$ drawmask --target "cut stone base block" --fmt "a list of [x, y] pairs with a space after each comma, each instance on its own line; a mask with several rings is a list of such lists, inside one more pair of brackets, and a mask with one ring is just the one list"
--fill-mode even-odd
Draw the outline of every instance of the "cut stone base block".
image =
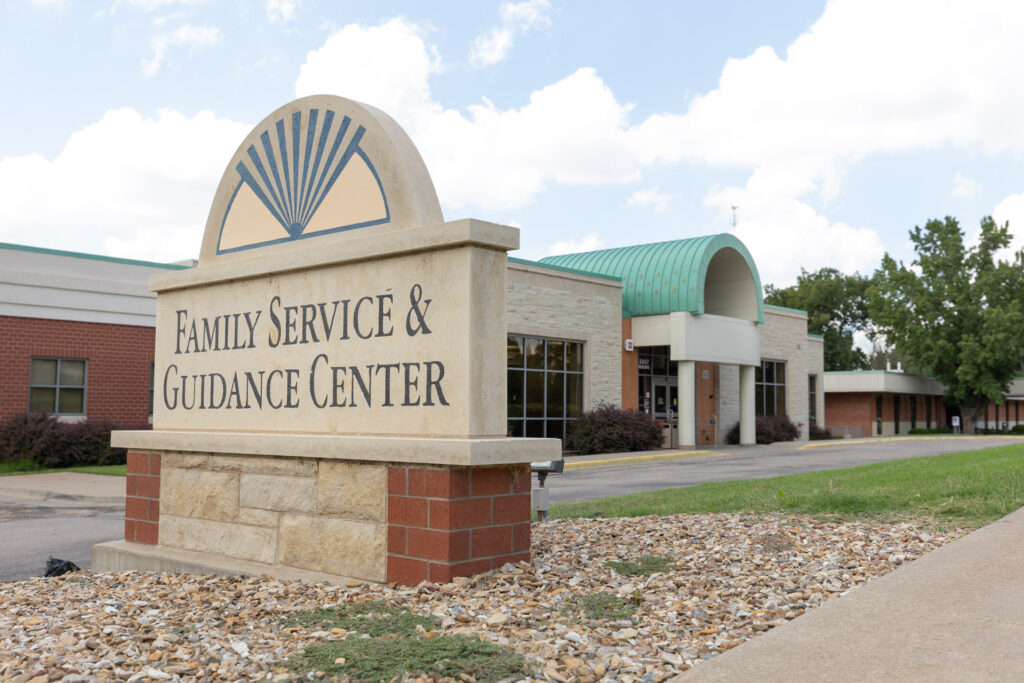
[[414, 584], [422, 581], [447, 582], [457, 576], [470, 576], [510, 562], [530, 561], [530, 462], [556, 458], [557, 441], [536, 439], [380, 439], [294, 435], [279, 440], [275, 435], [168, 432], [119, 432], [114, 444], [129, 447], [126, 499], [126, 542], [113, 547], [98, 546], [93, 565], [98, 571], [175, 565], [184, 555], [192, 565], [212, 571], [292, 577], [296, 571], [343, 580], [356, 579]]

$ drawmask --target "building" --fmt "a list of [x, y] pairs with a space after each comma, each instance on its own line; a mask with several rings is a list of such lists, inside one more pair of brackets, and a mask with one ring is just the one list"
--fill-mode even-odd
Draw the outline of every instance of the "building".
[[[849, 437], [882, 436], [906, 434], [912, 429], [951, 428], [960, 414], [957, 406], [947, 406], [944, 398], [945, 386], [934, 378], [890, 370], [880, 371], [825, 372], [826, 426], [835, 434]], [[1017, 378], [1012, 384], [1003, 404], [991, 404], [976, 426], [981, 429], [1005, 430], [1021, 423], [1024, 399], [1024, 378]]]
[[[743, 243], [728, 233], [704, 237], [545, 258], [539, 263], [511, 261], [508, 280], [509, 374], [509, 422], [511, 435], [558, 437], [582, 405], [591, 406], [603, 401], [646, 412], [673, 426], [674, 445], [708, 445], [724, 443], [728, 430], [740, 423], [740, 443], [754, 443], [754, 416], [787, 414], [807, 439], [810, 422], [823, 427], [824, 399], [820, 386], [823, 373], [823, 339], [807, 333], [806, 313], [763, 304], [758, 268]], [[546, 362], [559, 368], [558, 350], [567, 349], [564, 377], [547, 369]]]
[[147, 289], [150, 275], [184, 267], [0, 243], [0, 337], [5, 341], [0, 356], [0, 419], [35, 410], [57, 415], [62, 421], [107, 420], [126, 426], [147, 425], [151, 411], [155, 316], [155, 295]]
[[[562, 438], [568, 425], [582, 411], [604, 402], [650, 413], [666, 425], [666, 441], [679, 445], [722, 444], [729, 429], [742, 422], [741, 441], [752, 444], [755, 415], [786, 414], [807, 438], [810, 423], [824, 425], [823, 339], [808, 333], [804, 312], [764, 305], [757, 267], [744, 245], [730, 234], [717, 235], [547, 258], [537, 263], [509, 257], [507, 275], [508, 373], [508, 434]], [[108, 419], [126, 426], [145, 424], [151, 415], [155, 298], [148, 288], [149, 276], [188, 265], [152, 263], [12, 245], [0, 245], [0, 329], [8, 341], [0, 365], [5, 380], [0, 419], [29, 410], [44, 410], [65, 420]]]

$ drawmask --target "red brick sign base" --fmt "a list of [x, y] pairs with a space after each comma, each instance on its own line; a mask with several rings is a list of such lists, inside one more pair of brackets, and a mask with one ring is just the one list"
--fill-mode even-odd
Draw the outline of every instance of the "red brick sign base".
[[[507, 562], [530, 561], [530, 502], [531, 472], [528, 463], [508, 466], [458, 469], [399, 465], [387, 467], [387, 581], [413, 585], [423, 581], [446, 582], [457, 576], [471, 576], [500, 566]], [[127, 457], [125, 540], [139, 543], [158, 544], [161, 454], [130, 451]]]

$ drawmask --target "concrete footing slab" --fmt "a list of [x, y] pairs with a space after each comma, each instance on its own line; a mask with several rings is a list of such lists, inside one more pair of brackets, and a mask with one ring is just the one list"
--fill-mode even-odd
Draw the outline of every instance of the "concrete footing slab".
[[957, 681], [1024, 681], [1024, 507], [1011, 514], [814, 609], [796, 619], [697, 666], [685, 675], [687, 683], [707, 681]]
[[217, 574], [228, 576], [270, 576], [284, 581], [302, 580], [339, 585], [354, 583], [370, 583], [361, 579], [276, 565], [240, 560], [224, 556], [132, 542], [122, 540], [103, 543], [93, 546], [91, 568], [93, 572], [107, 572], [133, 570], [163, 573]]

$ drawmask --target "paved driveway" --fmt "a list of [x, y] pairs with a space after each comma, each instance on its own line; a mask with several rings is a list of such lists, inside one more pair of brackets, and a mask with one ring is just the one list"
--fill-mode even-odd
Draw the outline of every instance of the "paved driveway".
[[922, 437], [833, 441], [829, 442], [803, 442], [744, 447], [733, 446], [702, 452], [706, 454], [664, 459], [656, 452], [643, 454], [652, 458], [638, 462], [623, 462], [607, 456], [568, 457], [566, 461], [568, 468], [562, 475], [550, 475], [547, 480], [551, 502], [565, 502], [647, 491], [689, 486], [710, 482], [762, 478], [805, 472], [843, 468], [876, 462], [1024, 443], [1024, 437]]

